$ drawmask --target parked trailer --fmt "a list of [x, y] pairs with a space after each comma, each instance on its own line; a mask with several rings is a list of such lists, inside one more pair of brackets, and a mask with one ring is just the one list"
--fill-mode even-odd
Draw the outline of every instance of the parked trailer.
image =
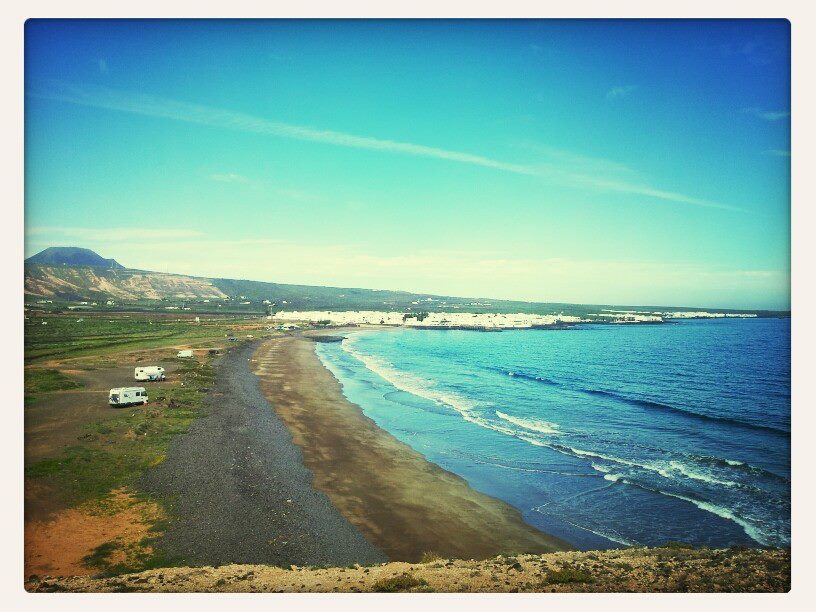
[[138, 381], [162, 381], [166, 379], [164, 367], [158, 366], [146, 366], [144, 367], [136, 367], [134, 373], [134, 378]]
[[143, 387], [127, 387], [123, 388], [115, 388], [110, 390], [109, 395], [109, 404], [112, 406], [120, 407], [138, 404], [147, 404], [148, 400], [147, 390]]
[[177, 353], [177, 357], [182, 358], [188, 358], [193, 356], [193, 354], [192, 350], [188, 349], [186, 350], [182, 350]]

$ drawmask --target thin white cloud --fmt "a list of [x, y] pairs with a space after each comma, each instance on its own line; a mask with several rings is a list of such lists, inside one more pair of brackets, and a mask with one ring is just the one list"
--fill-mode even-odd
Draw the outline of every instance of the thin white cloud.
[[58, 226], [36, 226], [26, 230], [26, 236], [58, 236], [66, 238], [73, 238], [83, 240], [110, 241], [123, 240], [159, 240], [185, 238], [194, 238], [204, 235], [200, 231], [178, 228], [150, 228], [140, 227], [135, 229], [128, 227], [102, 228], [66, 227]]
[[[101, 87], [82, 87], [62, 82], [53, 82], [49, 88], [31, 90], [28, 94], [35, 97], [95, 108], [112, 110], [220, 128], [348, 147], [440, 159], [485, 167], [516, 174], [552, 178], [554, 169], [502, 161], [484, 156], [423, 145], [288, 124], [269, 120], [245, 114], [136, 93], [132, 93]], [[590, 186], [595, 189], [600, 189], [678, 203], [732, 210], [742, 210], [732, 206], [708, 201], [640, 184], [631, 184], [625, 181], [611, 181], [604, 178], [592, 179], [578, 175], [576, 180], [573, 176], [571, 184], [580, 187]], [[570, 173], [559, 170], [554, 174], [569, 178]]]
[[743, 211], [738, 207], [693, 197], [678, 193], [662, 190], [643, 184], [635, 184], [600, 178], [594, 176], [578, 175], [570, 175], [573, 180], [586, 186], [603, 190], [644, 196], [648, 197], [693, 205], [701, 207], [735, 211]]
[[32, 96], [62, 101], [84, 106], [114, 110], [155, 117], [242, 131], [331, 144], [348, 147], [384, 151], [450, 160], [522, 174], [533, 174], [530, 168], [519, 164], [507, 163], [482, 156], [410, 143], [350, 134], [331, 130], [323, 130], [272, 121], [245, 114], [136, 93], [130, 93], [102, 87], [80, 87], [63, 83], [55, 83], [55, 87], [47, 91], [32, 91]]
[[790, 117], [790, 111], [778, 110], [780, 111], [765, 110], [755, 107], [745, 107], [743, 112], [767, 121], [773, 122]]
[[606, 96], [607, 100], [614, 100], [626, 97], [632, 94], [638, 87], [634, 85], [626, 85], [624, 86], [616, 86], [607, 91]]

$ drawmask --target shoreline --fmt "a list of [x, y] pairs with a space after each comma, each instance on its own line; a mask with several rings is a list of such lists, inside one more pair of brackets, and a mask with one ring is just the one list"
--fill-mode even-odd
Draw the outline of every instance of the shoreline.
[[437, 555], [448, 558], [481, 559], [501, 554], [544, 553], [572, 549], [567, 543], [540, 531], [524, 522], [520, 512], [509, 504], [474, 490], [460, 477], [434, 464], [378, 426], [343, 395], [342, 386], [316, 355], [314, 341], [307, 336], [285, 336], [264, 341], [254, 354], [254, 371], [259, 379], [262, 392], [291, 433], [293, 442], [301, 449], [304, 464], [314, 477], [312, 487], [326, 495], [339, 512], [363, 534], [367, 540], [393, 560], [418, 562], [425, 555]]

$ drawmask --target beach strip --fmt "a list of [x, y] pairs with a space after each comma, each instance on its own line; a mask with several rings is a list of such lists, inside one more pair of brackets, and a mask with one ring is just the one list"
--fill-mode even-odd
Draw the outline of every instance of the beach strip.
[[427, 555], [437, 555], [444, 558], [484, 559], [498, 554], [541, 553], [570, 549], [568, 544], [525, 523], [519, 511], [506, 503], [473, 490], [462, 478], [437, 466], [378, 426], [343, 395], [341, 385], [316, 355], [313, 340], [300, 336], [288, 336], [264, 341], [255, 353], [253, 365], [263, 393], [292, 434], [293, 440], [301, 449], [305, 466], [314, 474], [313, 487], [324, 493], [345, 518], [392, 560], [415, 562]]

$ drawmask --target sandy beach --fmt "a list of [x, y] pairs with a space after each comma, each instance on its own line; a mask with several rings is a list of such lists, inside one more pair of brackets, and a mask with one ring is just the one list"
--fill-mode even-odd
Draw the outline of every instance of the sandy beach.
[[379, 427], [343, 395], [341, 385], [316, 356], [313, 341], [305, 337], [289, 336], [265, 341], [255, 353], [253, 367], [260, 380], [261, 390], [292, 434], [294, 443], [301, 449], [305, 466], [314, 476], [313, 487], [328, 497], [335, 508], [373, 544], [393, 560], [416, 562], [427, 554], [468, 559], [486, 558], [500, 554], [543, 553], [569, 549], [569, 545], [526, 524], [517, 510], [505, 503], [471, 489], [463, 479], [435, 465]]

